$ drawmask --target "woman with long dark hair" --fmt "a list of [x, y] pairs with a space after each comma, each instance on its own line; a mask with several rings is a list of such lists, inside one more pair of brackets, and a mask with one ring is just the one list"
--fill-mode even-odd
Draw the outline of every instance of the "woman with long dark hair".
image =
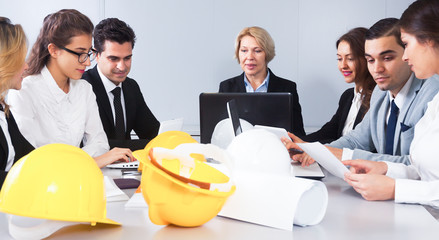
[[329, 143], [345, 135], [355, 128], [356, 125], [361, 122], [364, 116], [369, 109], [370, 105], [370, 100], [372, 92], [376, 84], [367, 67], [367, 63], [364, 56], [365, 52], [364, 48], [366, 28], [359, 27], [351, 30], [343, 35], [336, 41], [338, 68], [341, 73], [344, 77], [346, 83], [354, 83], [356, 87], [347, 89], [340, 98], [339, 102], [339, 106], [336, 112], [330, 121], [323, 125], [321, 129], [315, 132], [302, 137], [301, 139], [308, 142], [318, 141], [322, 143]]

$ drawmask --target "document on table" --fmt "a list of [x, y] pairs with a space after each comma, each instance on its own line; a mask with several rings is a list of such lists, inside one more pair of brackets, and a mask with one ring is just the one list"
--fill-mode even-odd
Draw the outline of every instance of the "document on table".
[[309, 155], [322, 166], [331, 173], [336, 176], [343, 179], [344, 177], [344, 173], [349, 171], [346, 166], [343, 165], [341, 161], [336, 158], [325, 146], [318, 142], [314, 142], [312, 143], [297, 143], [297, 145]]

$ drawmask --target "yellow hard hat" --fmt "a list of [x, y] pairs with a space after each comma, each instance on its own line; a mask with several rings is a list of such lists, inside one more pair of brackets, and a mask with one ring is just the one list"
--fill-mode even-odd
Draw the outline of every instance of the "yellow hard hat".
[[16, 162], [10, 170], [6, 178], [0, 193], [0, 211], [15, 215], [27, 217], [47, 219], [60, 221], [81, 222], [89, 222], [94, 226], [97, 222], [102, 223], [121, 225], [118, 223], [106, 218], [106, 199], [104, 189], [103, 175], [93, 158], [81, 149], [70, 145], [62, 144], [49, 144], [36, 149]]
[[[227, 161], [222, 159], [225, 155], [224, 151], [218, 147], [208, 144], [189, 143], [179, 145], [173, 150], [157, 147], [151, 149], [149, 154], [151, 161], [145, 162], [141, 180], [142, 193], [149, 207], [149, 216], [151, 221], [156, 224], [161, 225], [173, 224], [178, 226], [191, 227], [202, 225], [217, 215], [228, 197], [233, 194], [235, 190], [235, 186], [228, 175], [230, 175], [222, 162]], [[200, 154], [211, 160], [198, 161]]]
[[158, 147], [173, 149], [179, 145], [183, 143], [196, 143], [198, 142], [187, 133], [180, 131], [168, 131], [162, 133], [158, 135], [147, 144], [144, 149], [135, 151], [134, 150], [133, 154], [139, 162], [139, 166], [138, 170], [141, 171], [143, 170], [143, 164], [150, 161], [148, 154], [151, 148]]

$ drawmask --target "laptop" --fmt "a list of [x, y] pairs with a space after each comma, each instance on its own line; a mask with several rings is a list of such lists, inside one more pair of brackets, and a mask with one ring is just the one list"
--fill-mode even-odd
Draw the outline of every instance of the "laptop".
[[262, 125], [283, 128], [288, 131], [292, 131], [292, 107], [293, 109], [292, 97], [290, 93], [201, 93], [199, 97], [200, 115], [200, 143], [210, 143], [215, 126], [222, 120], [228, 118], [227, 102], [233, 99], [235, 100], [237, 111], [239, 118], [247, 121], [253, 125]]
[[[317, 180], [324, 178], [325, 176], [319, 164], [315, 162], [309, 166], [302, 167], [300, 163], [296, 162], [291, 162], [291, 171], [295, 177], [307, 178]], [[239, 115], [236, 108], [236, 101], [233, 99], [229, 101], [228, 100], [227, 105], [228, 117], [232, 120], [232, 124], [234, 131], [236, 137], [242, 132], [239, 120]], [[254, 128], [259, 129], [263, 129], [272, 133], [276, 135], [279, 139], [283, 137], [289, 138], [286, 130], [282, 128], [272, 127], [269, 126], [255, 125]], [[290, 152], [303, 153], [303, 151], [298, 149], [289, 149]]]
[[[179, 119], [174, 119], [160, 122], [160, 126], [159, 129], [158, 134], [168, 131], [181, 131], [183, 124], [183, 118], [177, 118]], [[135, 161], [131, 162], [118, 162], [111, 164], [107, 165], [106, 167], [110, 168], [123, 169], [137, 169], [139, 165], [139, 161]]]

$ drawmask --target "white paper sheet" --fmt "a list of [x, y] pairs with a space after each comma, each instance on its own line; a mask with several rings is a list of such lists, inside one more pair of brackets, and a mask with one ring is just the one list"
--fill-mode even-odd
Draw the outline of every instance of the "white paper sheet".
[[160, 134], [167, 131], [181, 131], [183, 125], [184, 119], [182, 118], [178, 118], [176, 119], [168, 120], [160, 122], [160, 125], [159, 129], [158, 134]]
[[348, 168], [341, 163], [341, 161], [336, 158], [325, 146], [318, 142], [311, 143], [297, 143], [297, 145], [322, 166], [331, 173], [336, 176], [340, 178], [344, 179], [344, 173], [349, 172]]
[[254, 128], [257, 129], [263, 129], [268, 131], [276, 135], [279, 139], [283, 137], [290, 139], [289, 138], [287, 131], [283, 128], [274, 127], [268, 126], [259, 125], [255, 125]]
[[[269, 174], [264, 174], [252, 172], [241, 172], [235, 175], [234, 180], [236, 184], [236, 190], [234, 194], [228, 198], [220, 213], [218, 215], [280, 229], [292, 231], [294, 224], [303, 226], [317, 224], [323, 219], [327, 206], [327, 189], [323, 182], [286, 176], [281, 176]], [[302, 200], [304, 195], [307, 195], [306, 199]]]

